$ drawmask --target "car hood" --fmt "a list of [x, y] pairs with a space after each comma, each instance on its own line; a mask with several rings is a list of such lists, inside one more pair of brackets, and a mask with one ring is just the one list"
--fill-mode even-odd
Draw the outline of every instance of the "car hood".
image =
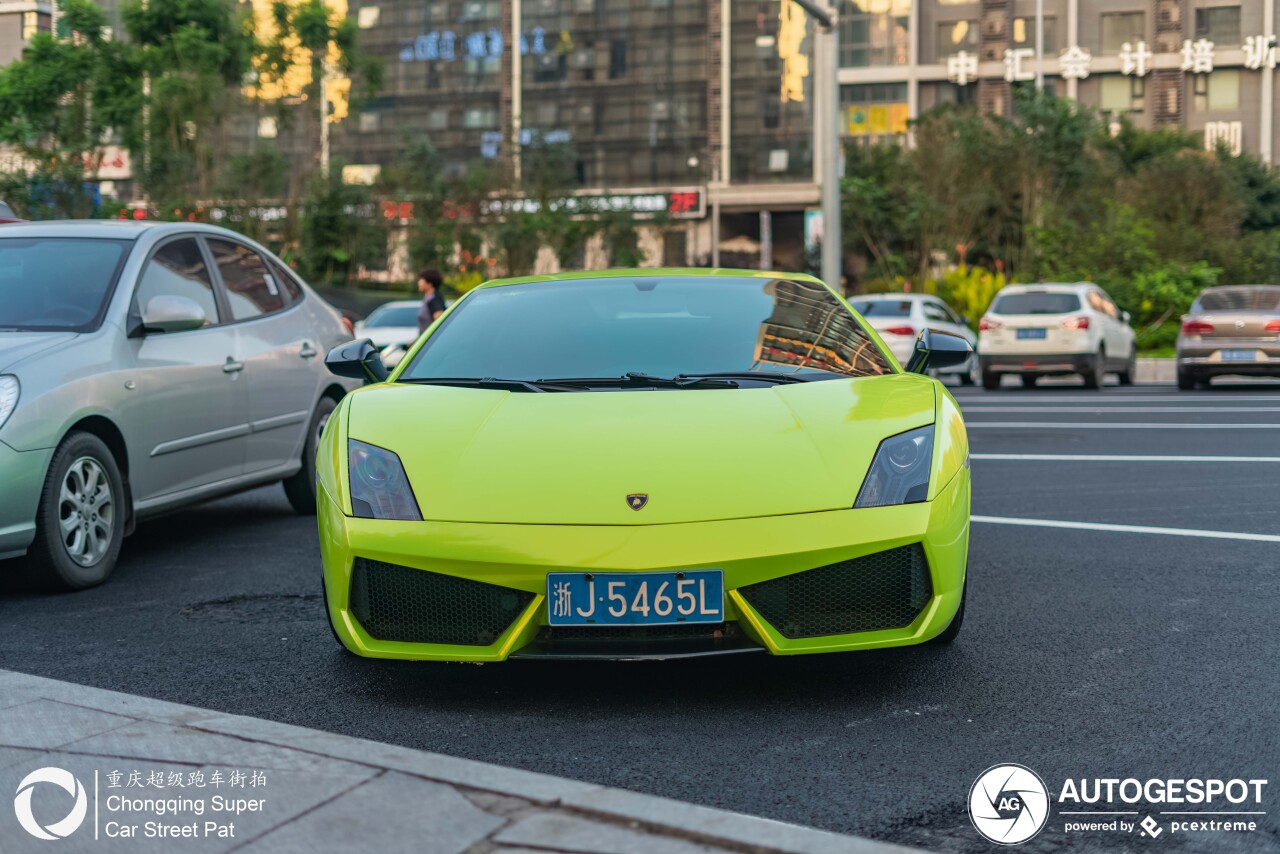
[[77, 337], [75, 332], [0, 332], [0, 373], [23, 360], [46, 350], [68, 342]]
[[[401, 458], [423, 514], [427, 520], [498, 523], [634, 525], [705, 521], [851, 508], [881, 439], [935, 421], [934, 383], [918, 375], [897, 375], [783, 385], [760, 389], [599, 392], [542, 394], [403, 384], [370, 386], [350, 396], [348, 437], [395, 451]], [[630, 509], [627, 495], [645, 493], [649, 500], [641, 511]]]

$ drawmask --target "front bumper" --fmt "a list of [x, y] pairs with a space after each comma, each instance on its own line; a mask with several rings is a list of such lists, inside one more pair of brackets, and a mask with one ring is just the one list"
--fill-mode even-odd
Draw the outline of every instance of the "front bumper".
[[[329, 618], [339, 639], [350, 651], [364, 656], [396, 659], [494, 661], [547, 648], [541, 638], [547, 623], [546, 576], [549, 571], [643, 571], [718, 568], [724, 572], [726, 623], [732, 625], [733, 642], [720, 641], [706, 652], [756, 648], [780, 655], [839, 651], [921, 644], [948, 627], [960, 605], [966, 570], [969, 521], [970, 473], [963, 467], [931, 503], [685, 524], [614, 526], [579, 526], [380, 521], [347, 517], [323, 489], [319, 499], [319, 527]], [[906, 627], [814, 637], [787, 637], [762, 617], [740, 590], [752, 584], [919, 543], [927, 562], [931, 594], [913, 621]], [[523, 591], [528, 602], [506, 629], [486, 645], [415, 643], [374, 638], [353, 614], [351, 594], [355, 558], [413, 568]], [[699, 651], [687, 644], [671, 646], [671, 656]], [[620, 653], [604, 657], [650, 657]], [[663, 642], [654, 642], [648, 649], [658, 652]]]
[[0, 500], [0, 559], [22, 555], [35, 537], [35, 521], [43, 482], [53, 453], [53, 448], [19, 452], [0, 440]]
[[1036, 354], [1016, 354], [980, 355], [981, 370], [998, 373], [1018, 373], [1042, 375], [1083, 373], [1091, 370], [1095, 353]]

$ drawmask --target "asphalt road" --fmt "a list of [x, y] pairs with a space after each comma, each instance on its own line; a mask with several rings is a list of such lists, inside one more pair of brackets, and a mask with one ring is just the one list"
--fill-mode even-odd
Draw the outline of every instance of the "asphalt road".
[[[1108, 848], [1280, 852], [1280, 542], [974, 522], [970, 558], [970, 603], [963, 633], [954, 646], [787, 659], [750, 656], [656, 663], [513, 663], [483, 666], [373, 662], [347, 656], [337, 649], [322, 616], [314, 521], [292, 516], [279, 489], [270, 487], [144, 524], [126, 544], [114, 579], [105, 587], [72, 596], [38, 596], [10, 588], [0, 590], [0, 667], [608, 784], [799, 823], [949, 851], [988, 851], [969, 824], [964, 805], [973, 778], [993, 763], [1018, 762], [1037, 770], [1052, 788], [1068, 777], [1238, 777], [1271, 779], [1261, 833], [1175, 837], [1066, 836], [1052, 826], [1025, 849], [1047, 851]], [[1241, 385], [1191, 393], [1153, 386], [1090, 393], [1077, 388], [957, 390], [971, 428], [975, 516], [1280, 535], [1280, 386]], [[1105, 459], [1114, 456], [1271, 458], [1248, 461]], [[1088, 455], [1104, 459], [1027, 459], [1025, 455]]]

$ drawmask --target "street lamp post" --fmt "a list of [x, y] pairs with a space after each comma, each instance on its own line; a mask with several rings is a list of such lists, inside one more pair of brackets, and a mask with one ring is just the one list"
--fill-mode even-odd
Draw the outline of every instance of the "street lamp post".
[[839, 36], [836, 9], [820, 5], [812, 0], [792, 0], [812, 17], [820, 30], [821, 46], [816, 52], [815, 101], [815, 126], [824, 129], [826, 139], [821, 148], [821, 197], [823, 226], [821, 275], [824, 281], [833, 288], [842, 289], [842, 247], [840, 207], [841, 138], [839, 116]]

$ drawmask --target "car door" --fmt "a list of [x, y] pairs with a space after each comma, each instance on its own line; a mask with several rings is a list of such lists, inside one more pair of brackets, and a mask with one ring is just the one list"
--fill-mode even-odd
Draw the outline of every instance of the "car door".
[[1095, 309], [1101, 324], [1102, 338], [1110, 361], [1128, 357], [1129, 347], [1128, 342], [1120, 323], [1118, 310], [1108, 296], [1100, 289], [1092, 289], [1089, 295], [1089, 303]]
[[247, 438], [244, 470], [247, 474], [272, 468], [294, 461], [301, 452], [302, 440], [318, 395], [319, 376], [312, 364], [322, 358], [323, 343], [316, 340], [305, 312], [297, 310], [292, 290], [262, 255], [244, 243], [229, 238], [206, 236], [205, 241], [212, 256], [236, 336], [236, 358], [244, 367], [250, 433]]
[[249, 428], [247, 421], [247, 393], [235, 359], [235, 337], [216, 298], [209, 261], [195, 236], [183, 235], [161, 242], [146, 262], [134, 287], [132, 312], [144, 318], [149, 301], [161, 296], [179, 296], [194, 300], [204, 309], [207, 321], [204, 328], [168, 333], [142, 331], [126, 341], [132, 352], [133, 366], [124, 379], [128, 402], [121, 417], [130, 445], [142, 451], [130, 456], [130, 480], [135, 500], [143, 502], [237, 477], [241, 474]]
[[1108, 351], [1115, 353], [1117, 358], [1127, 358], [1131, 353], [1135, 345], [1136, 334], [1115, 302], [1105, 291], [1101, 291], [1107, 313], [1111, 321], [1115, 336], [1116, 343], [1114, 351], [1109, 344]]

